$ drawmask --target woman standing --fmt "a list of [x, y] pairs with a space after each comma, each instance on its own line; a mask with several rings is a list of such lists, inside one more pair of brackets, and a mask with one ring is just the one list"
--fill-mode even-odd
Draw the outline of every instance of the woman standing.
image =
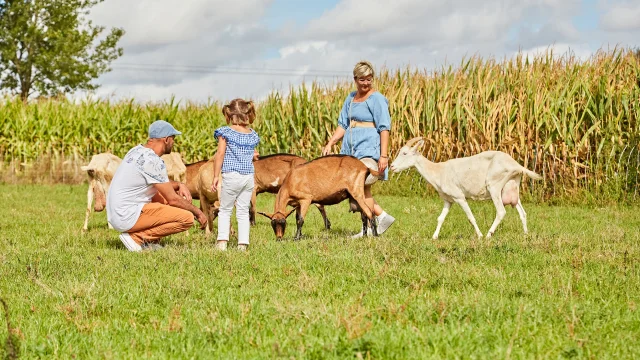
[[[372, 65], [366, 61], [361, 61], [356, 64], [353, 70], [354, 79], [357, 89], [348, 95], [343, 105], [338, 121], [338, 127], [322, 151], [323, 156], [331, 153], [331, 147], [343, 138], [340, 154], [352, 155], [367, 164], [367, 159], [377, 162], [378, 171], [385, 174], [380, 180], [388, 180], [388, 156], [389, 134], [391, 122], [388, 106], [388, 100], [379, 92], [374, 90], [373, 85], [374, 71]], [[373, 198], [371, 192], [371, 185], [365, 185], [365, 200], [376, 216], [378, 234], [382, 234], [394, 223], [395, 219], [381, 208]], [[353, 237], [360, 237], [364, 235], [362, 231]]]

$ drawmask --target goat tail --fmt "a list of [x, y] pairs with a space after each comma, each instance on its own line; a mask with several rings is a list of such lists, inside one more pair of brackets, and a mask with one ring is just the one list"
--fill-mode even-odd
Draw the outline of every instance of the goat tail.
[[372, 176], [378, 177], [380, 176], [380, 172], [376, 170], [369, 168], [368, 167], [369, 174], [374, 175]]
[[522, 168], [522, 173], [527, 175], [529, 177], [534, 180], [542, 180], [543, 178], [542, 176], [530, 170], [523, 167]]

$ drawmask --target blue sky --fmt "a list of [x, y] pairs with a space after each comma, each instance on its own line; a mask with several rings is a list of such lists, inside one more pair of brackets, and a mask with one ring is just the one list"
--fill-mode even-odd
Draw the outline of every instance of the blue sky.
[[300, 25], [302, 25], [317, 17], [324, 12], [333, 8], [340, 2], [337, 0], [316, 0], [310, 1], [288, 0], [274, 0], [271, 6], [269, 7], [265, 17], [265, 21], [271, 29], [276, 28], [288, 21], [293, 21]]
[[331, 86], [336, 74], [346, 79], [354, 63], [366, 58], [377, 67], [393, 68], [411, 66], [429, 70], [448, 64], [457, 64], [462, 58], [474, 55], [501, 60], [522, 52], [533, 55], [552, 49], [556, 55], [571, 51], [580, 58], [586, 59], [599, 49], [617, 46], [640, 47], [640, 0], [388, 0], [324, 0], [310, 1], [278, 0], [185, 0], [179, 8], [172, 0], [106, 0], [93, 10], [91, 16], [97, 25], [124, 27], [126, 34], [122, 41], [125, 55], [113, 63], [113, 71], [97, 80], [102, 85], [95, 95], [156, 101], [172, 97], [193, 101], [222, 100], [240, 96], [259, 99], [273, 90], [285, 91], [313, 79]]
[[592, 31], [597, 29], [598, 24], [599, 16], [597, 8], [597, 0], [582, 0], [583, 8], [582, 6], [582, 11], [573, 18], [573, 22], [577, 29], [581, 31]]

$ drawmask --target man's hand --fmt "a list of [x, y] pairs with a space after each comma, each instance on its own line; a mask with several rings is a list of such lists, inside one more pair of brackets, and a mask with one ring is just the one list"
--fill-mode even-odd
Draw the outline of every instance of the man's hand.
[[258, 151], [256, 150], [254, 150], [253, 159], [253, 161], [257, 161], [259, 159], [259, 155], [260, 156]]
[[181, 190], [183, 189], [175, 190], [175, 183], [168, 182], [166, 183], [158, 183], [153, 185], [158, 192], [157, 196], [161, 194], [161, 198], [165, 199], [167, 205], [183, 209], [191, 212], [202, 225], [202, 229], [206, 225], [207, 219], [203, 212], [192, 204], [190, 193], [187, 201], [182, 197], [182, 193], [188, 194], [188, 189]]
[[207, 225], [208, 221], [207, 217], [206, 216], [202, 211], [198, 211], [196, 218], [196, 219], [200, 224], [200, 229], [205, 229]]
[[192, 201], [192, 197], [190, 192], [185, 184], [181, 183], [180, 184], [177, 193], [182, 197], [191, 202]]

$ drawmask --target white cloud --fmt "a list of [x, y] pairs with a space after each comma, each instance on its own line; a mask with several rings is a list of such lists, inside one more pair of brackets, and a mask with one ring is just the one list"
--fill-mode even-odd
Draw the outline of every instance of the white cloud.
[[110, 26], [123, 27], [127, 33], [123, 41], [124, 45], [131, 48], [164, 45], [197, 39], [204, 33], [216, 37], [218, 31], [225, 29], [232, 29], [236, 25], [241, 28], [244, 24], [254, 22], [260, 19], [271, 0], [247, 0], [230, 2], [225, 0], [185, 0], [180, 3], [170, 0], [107, 0], [96, 6], [91, 13], [90, 18], [99, 24], [106, 24]]
[[619, 31], [640, 30], [640, 1], [608, 4], [608, 11], [603, 16], [601, 20], [601, 25], [605, 30], [614, 31]]
[[545, 54], [552, 53], [556, 59], [562, 56], [573, 55], [579, 60], [584, 61], [590, 58], [594, 54], [588, 44], [572, 44], [560, 43], [546, 46], [539, 46], [512, 53], [512, 58], [520, 54], [521, 54], [524, 61], [527, 58], [532, 59], [539, 56], [544, 56]]
[[[582, 12], [584, 6], [580, 0], [452, 0], [447, 2], [439, 0], [344, 0], [302, 26], [286, 20], [280, 28], [266, 25], [265, 19], [271, 0], [229, 1], [190, 0], [179, 5], [167, 0], [140, 0], [133, 5], [127, 0], [105, 0], [92, 16], [98, 24], [124, 27], [128, 35], [122, 40], [126, 55], [114, 63], [114, 71], [101, 77], [98, 81], [104, 86], [96, 93], [103, 96], [132, 97], [142, 101], [168, 99], [172, 94], [183, 100], [206, 101], [210, 98], [224, 101], [237, 97], [263, 98], [272, 90], [287, 91], [290, 86], [314, 80], [330, 86], [338, 79], [349, 81], [352, 68], [357, 61], [367, 58], [377, 67], [395, 68], [409, 66], [431, 69], [448, 64], [457, 65], [463, 57], [475, 55], [499, 59], [512, 56], [521, 49], [528, 56], [551, 48], [559, 55], [571, 49], [578, 58], [587, 58], [595, 49], [592, 43], [600, 41], [604, 44], [614, 41], [639, 44], [638, 38], [619, 24], [617, 33], [579, 31], [574, 25], [573, 17]], [[619, 4], [604, 15], [602, 23], [607, 25], [610, 17], [621, 19], [618, 8], [629, 9]], [[159, 71], [143, 66], [136, 67], [124, 64], [165, 64]], [[176, 66], [188, 66], [186, 71], [176, 71]], [[224, 65], [227, 70], [215, 68]]]

